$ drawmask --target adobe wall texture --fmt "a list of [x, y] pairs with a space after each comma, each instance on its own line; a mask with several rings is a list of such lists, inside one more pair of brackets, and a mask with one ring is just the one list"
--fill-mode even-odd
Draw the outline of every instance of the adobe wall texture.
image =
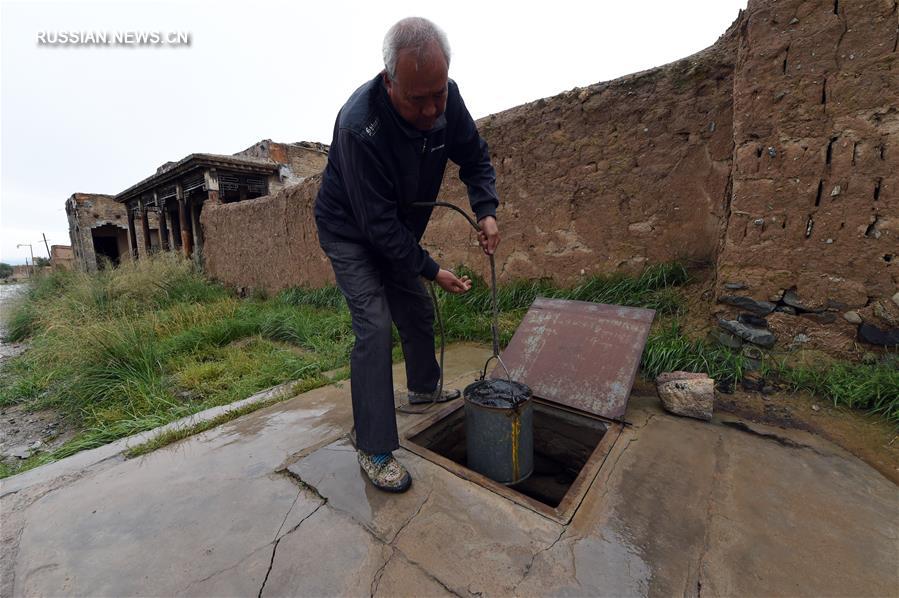
[[[854, 326], [838, 316], [854, 309], [866, 320], [883, 327], [899, 326], [899, 308], [889, 299], [899, 288], [899, 209], [896, 192], [899, 182], [899, 58], [897, 54], [897, 4], [894, 0], [778, 2], [754, 0], [742, 24], [734, 84], [734, 159], [733, 188], [726, 233], [718, 262], [718, 295], [743, 295], [774, 302], [798, 302], [812, 320], [802, 323], [802, 332], [814, 339], [827, 334], [820, 324], [846, 332], [845, 343], [853, 336]], [[774, 315], [774, 324], [789, 325], [791, 315]], [[746, 287], [733, 293], [723, 285]]]
[[211, 276], [231, 286], [246, 290], [263, 289], [271, 292], [294, 286], [320, 286], [333, 283], [333, 274], [327, 261], [319, 246], [312, 211], [315, 195], [319, 186], [320, 176], [315, 176], [272, 195], [249, 201], [204, 206], [201, 216], [201, 223], [205, 232], [204, 267]]
[[[98, 269], [94, 238], [95, 232], [102, 236], [110, 235], [114, 229], [118, 241], [117, 248], [121, 260], [131, 259], [128, 237], [127, 213], [124, 204], [115, 201], [114, 196], [103, 194], [75, 193], [66, 200], [66, 208], [75, 267], [83, 271], [93, 272]], [[148, 214], [152, 251], [160, 250], [158, 227], [159, 223], [158, 214], [152, 211]], [[139, 257], [147, 257], [140, 218], [135, 218], [135, 230]]]
[[269, 188], [270, 194], [274, 194], [287, 187], [300, 183], [306, 178], [322, 172], [327, 162], [328, 146], [317, 142], [278, 143], [265, 139], [234, 155], [270, 159], [284, 166], [277, 177], [269, 180]]
[[51, 265], [54, 270], [71, 270], [75, 269], [75, 258], [72, 246], [52, 245], [50, 249], [51, 253]]
[[[675, 260], [716, 266], [716, 296], [735, 295], [801, 305], [798, 317], [784, 311], [772, 314], [772, 325], [794, 332], [824, 326], [850, 344], [856, 330], [840, 316], [851, 309], [886, 328], [898, 306], [888, 300], [897, 290], [899, 152], [897, 148], [897, 3], [893, 0], [842, 1], [826, 0], [750, 0], [748, 7], [714, 46], [693, 56], [662, 67], [533, 102], [480, 120], [478, 126], [491, 148], [502, 203], [498, 216], [504, 240], [496, 260], [501, 280], [546, 276], [566, 285], [585, 275], [622, 271], [637, 272], [647, 264]], [[312, 215], [317, 177], [263, 199], [204, 209], [207, 271], [230, 285], [274, 291], [295, 285], [316, 285], [331, 281], [330, 269], [318, 246]], [[439, 263], [451, 267], [463, 262], [485, 273], [487, 267], [472, 232], [457, 214], [436, 211], [423, 242]], [[467, 207], [465, 191], [452, 164], [447, 171], [441, 198]], [[733, 311], [722, 304], [720, 316]]]
[[[503, 240], [497, 263], [499, 279], [550, 277], [561, 283], [571, 283], [580, 276], [618, 271], [638, 272], [647, 264], [676, 259], [713, 264], [724, 218], [724, 209], [732, 156], [731, 95], [736, 36], [732, 29], [711, 49], [663, 67], [537, 101], [481, 120], [478, 126], [491, 148], [502, 206], [498, 214]], [[434, 216], [426, 238], [439, 263], [487, 267], [472, 232], [455, 213], [443, 212]], [[447, 172], [441, 198], [467, 207], [466, 192], [453, 165]]]
[[[75, 193], [66, 200], [66, 207], [71, 245], [73, 250], [76, 267], [81, 270], [90, 272], [97, 270], [97, 259], [93, 239], [93, 229], [106, 225], [112, 226], [122, 230], [127, 234], [127, 218], [124, 206], [114, 200], [114, 196], [103, 194]], [[127, 249], [123, 254], [123, 259], [130, 259]]]
[[[549, 277], [567, 284], [582, 275], [621, 270], [638, 271], [647, 263], [681, 259], [714, 262], [722, 224], [732, 149], [731, 116], [732, 67], [736, 50], [735, 28], [713, 48], [687, 59], [646, 72], [534, 102], [478, 121], [479, 129], [491, 147], [502, 204], [498, 213], [504, 242], [497, 263], [501, 280], [529, 277]], [[269, 291], [332, 279], [329, 268], [319, 248], [311, 214], [318, 178], [258, 200], [204, 208], [203, 223], [207, 238], [204, 252], [208, 273], [230, 285], [250, 288], [259, 285]], [[450, 268], [463, 262], [477, 269], [487, 267], [472, 231], [456, 213], [436, 211], [423, 242], [438, 262]], [[467, 197], [456, 167], [449, 165], [440, 199], [467, 206]], [[294, 238], [282, 222], [289, 216], [302, 237]], [[296, 218], [296, 214], [309, 214], [308, 222]]]

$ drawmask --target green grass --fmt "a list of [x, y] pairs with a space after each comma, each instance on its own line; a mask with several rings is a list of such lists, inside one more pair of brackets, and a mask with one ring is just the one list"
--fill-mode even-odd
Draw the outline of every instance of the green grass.
[[164, 446], [191, 436], [211, 429], [241, 416], [275, 404], [291, 396], [311, 390], [332, 382], [334, 378], [315, 377], [310, 379], [306, 379], [291, 386], [290, 391], [267, 399], [228, 410], [207, 420], [198, 422], [192, 425], [163, 432], [143, 443], [129, 448], [124, 454], [126, 458], [132, 458], [144, 455]]
[[882, 416], [894, 424], [899, 424], [899, 370], [895, 365], [886, 363], [876, 364], [858, 364], [839, 362], [825, 366], [785, 368], [780, 372], [783, 379], [792, 389], [806, 391], [827, 398], [837, 405], [843, 405], [851, 408], [867, 410]]
[[[688, 281], [688, 272], [679, 264], [663, 264], [649, 267], [638, 277], [593, 277], [572, 288], [560, 288], [547, 281], [525, 281], [503, 286], [498, 291], [500, 343], [506, 346], [534, 298], [538, 296], [653, 308], [658, 313], [642, 357], [640, 374], [651, 379], [663, 372], [680, 370], [706, 373], [725, 386], [739, 383], [746, 372], [746, 360], [741, 354], [719, 344], [692, 338], [683, 331], [679, 321], [683, 310], [677, 289]], [[762, 363], [760, 374], [792, 391], [807, 391], [823, 397], [838, 405], [874, 412], [894, 424], [899, 424], [899, 368], [889, 364], [855, 364], [840, 362], [808, 366], [791, 366], [784, 361], [768, 359]], [[472, 291], [464, 295], [449, 295], [439, 293], [448, 339], [490, 342], [490, 289], [470, 271], [464, 271], [477, 281]]]
[[744, 360], [743, 356], [723, 346], [689, 338], [683, 334], [677, 321], [673, 320], [660, 325], [650, 334], [642, 357], [641, 370], [646, 377], [654, 378], [660, 373], [680, 370], [705, 373], [718, 381], [733, 383], [742, 379], [744, 372]]
[[[547, 280], [521, 281], [501, 286], [496, 293], [499, 312], [500, 344], [506, 345], [529, 307], [536, 297], [541, 297], [587, 301], [656, 309], [660, 314], [669, 315], [676, 314], [681, 306], [675, 289], [688, 280], [687, 270], [679, 264], [663, 264], [648, 267], [638, 278], [619, 275], [590, 277], [572, 288], [560, 288]], [[457, 273], [469, 275], [474, 282], [472, 290], [463, 295], [454, 295], [438, 292], [447, 338], [451, 340], [474, 340], [486, 342], [491, 341], [492, 301], [489, 286], [473, 272], [460, 267]]]
[[345, 306], [335, 307], [334, 290], [284, 293], [275, 297], [241, 300], [220, 286], [205, 280], [190, 262], [169, 253], [94, 274], [58, 272], [34, 280], [20, 302], [8, 311], [9, 340], [28, 341], [29, 350], [5, 364], [0, 374], [0, 405], [22, 404], [28, 409], [54, 408], [79, 432], [75, 438], [52, 452], [42, 453], [20, 463], [0, 469], [2, 477], [158, 426], [211, 407], [227, 404], [286, 381], [298, 381], [302, 389], [328, 383], [322, 372], [346, 366], [353, 339]]
[[[269, 297], [261, 292], [243, 300], [203, 277], [190, 262], [171, 253], [91, 274], [56, 272], [33, 281], [23, 299], [8, 313], [9, 339], [29, 342], [29, 350], [6, 363], [0, 373], [0, 405], [23, 404], [27, 409], [54, 408], [79, 432], [75, 438], [51, 452], [38, 454], [16, 466], [0, 466], [0, 478], [158, 426], [211, 407], [228, 404], [285, 381], [295, 381], [297, 389], [311, 389], [329, 382], [322, 372], [338, 370], [345, 378], [353, 339], [349, 314], [338, 288], [290, 289]], [[651, 266], [637, 277], [613, 276], [587, 278], [575, 287], [561, 288], [546, 280], [524, 281], [501, 286], [498, 296], [501, 345], [507, 344], [533, 300], [539, 296], [645, 307], [657, 310], [657, 318], [643, 355], [642, 372], [647, 378], [668, 370], [704, 371], [720, 381], [738, 382], [744, 374], [744, 357], [718, 345], [687, 337], [678, 323], [683, 311], [679, 287], [688, 281], [688, 272], [677, 263]], [[899, 374], [894, 366], [841, 364], [793, 369], [782, 363], [768, 363], [765, 374], [778, 377], [789, 388], [812, 392], [849, 407], [872, 410], [893, 422], [899, 422]], [[448, 340], [491, 341], [491, 298], [488, 286], [469, 270], [459, 268], [476, 280], [472, 291], [461, 296], [437, 292]], [[150, 450], [265, 405], [259, 403], [187, 429], [165, 434], [132, 453]], [[395, 334], [394, 358], [402, 358]]]
[[[899, 425], [899, 369], [893, 363], [859, 364], [837, 361], [813, 365], [791, 365], [784, 359], [769, 358], [763, 362], [759, 373], [766, 379], [794, 392], [805, 391], [829, 400], [835, 405], [867, 411], [879, 415], [892, 424]], [[745, 360], [742, 355], [718, 344], [687, 338], [681, 331], [676, 318], [655, 329], [648, 339], [641, 364], [642, 373], [651, 379], [662, 372], [680, 370], [706, 373], [726, 385], [739, 383], [745, 373]]]

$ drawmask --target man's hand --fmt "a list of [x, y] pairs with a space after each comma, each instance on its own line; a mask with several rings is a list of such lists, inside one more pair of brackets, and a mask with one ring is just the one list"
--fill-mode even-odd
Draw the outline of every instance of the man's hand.
[[435, 279], [438, 285], [447, 292], [455, 294], [459, 294], [467, 292], [471, 287], [471, 282], [468, 276], [457, 277], [453, 272], [444, 269], [440, 269]]
[[479, 243], [484, 251], [486, 255], [493, 255], [500, 241], [500, 237], [495, 217], [491, 216], [486, 216], [479, 221], [480, 229], [478, 236]]

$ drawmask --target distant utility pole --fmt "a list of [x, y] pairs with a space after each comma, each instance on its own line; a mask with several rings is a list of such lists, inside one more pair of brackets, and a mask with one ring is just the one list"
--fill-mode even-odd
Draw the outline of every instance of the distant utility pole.
[[32, 278], [34, 275], [34, 258], [32, 244], [17, 244], [17, 248], [21, 248], [23, 246], [28, 246], [30, 250], [31, 256], [31, 262], [30, 271]]
[[48, 256], [49, 257], [47, 258], [52, 260], [52, 256], [50, 252], [49, 246], [47, 241], [46, 236], [43, 232], [42, 234], [44, 243], [47, 251]]

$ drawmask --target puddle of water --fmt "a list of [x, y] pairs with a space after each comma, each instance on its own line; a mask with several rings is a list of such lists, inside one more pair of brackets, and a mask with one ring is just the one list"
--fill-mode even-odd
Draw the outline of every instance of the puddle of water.
[[599, 536], [590, 536], [575, 544], [573, 551], [576, 565], [576, 578], [583, 588], [602, 588], [604, 594], [612, 596], [647, 596], [649, 592], [649, 585], [651, 578], [651, 569], [642, 556], [640, 549], [629, 542], [626, 537], [612, 528], [605, 528]]

